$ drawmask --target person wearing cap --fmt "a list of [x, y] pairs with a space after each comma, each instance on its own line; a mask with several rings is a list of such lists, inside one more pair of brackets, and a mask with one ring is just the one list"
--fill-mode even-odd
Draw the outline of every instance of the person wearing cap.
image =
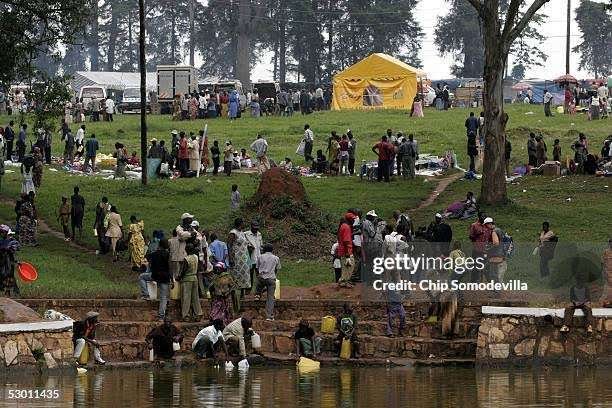
[[64, 240], [67, 242], [71, 240], [69, 225], [71, 210], [70, 205], [66, 196], [62, 196], [62, 201], [58, 210], [57, 219], [61, 226], [65, 237]]
[[2, 224], [0, 227], [0, 293], [7, 297], [18, 297], [20, 292], [15, 275], [15, 267], [16, 263], [15, 254], [20, 248], [20, 243], [14, 239], [14, 233], [8, 225]]
[[94, 349], [94, 359], [96, 364], [105, 364], [105, 362], [102, 358], [100, 353], [99, 344], [95, 339], [95, 332], [98, 321], [99, 313], [90, 310], [82, 320], [73, 322], [73, 340], [74, 350], [73, 357], [78, 360], [87, 344], [91, 345]]
[[354, 268], [354, 261], [352, 241], [352, 226], [355, 219], [355, 215], [351, 213], [347, 213], [339, 226], [337, 233], [338, 244], [337, 255], [341, 260], [341, 276], [338, 282], [340, 287], [351, 287], [353, 286], [350, 280], [352, 276]]
[[225, 147], [223, 151], [224, 159], [224, 172], [227, 176], [231, 176], [231, 172], [233, 163], [233, 152], [234, 150], [231, 141], [227, 140], [225, 144]]
[[[175, 228], [177, 235], [178, 244], [177, 253], [177, 261], [180, 262], [187, 256], [186, 247], [187, 242], [191, 237], [196, 235], [196, 234], [191, 225], [194, 219], [193, 215], [187, 212], [181, 215], [181, 224]], [[175, 261], [174, 257], [172, 260]]]
[[370, 275], [373, 269], [374, 258], [382, 256], [382, 240], [376, 238], [380, 238], [377, 233], [378, 216], [374, 210], [371, 210], [366, 213], [366, 216], [362, 223], [361, 229], [362, 233], [362, 243], [364, 262], [364, 269], [362, 273], [362, 279], [366, 276], [371, 277]]
[[495, 225], [494, 220], [490, 217], [484, 218], [484, 225], [491, 230], [491, 240], [486, 250], [488, 271], [488, 278], [497, 282], [503, 282], [505, 273], [507, 269], [507, 263], [505, 257], [504, 248], [502, 240], [504, 234], [502, 230]]
[[151, 141], [151, 145], [149, 149], [147, 154], [147, 158], [157, 159], [161, 159], [162, 157], [162, 153], [160, 145], [159, 146], [158, 141], [156, 138], [152, 138]]

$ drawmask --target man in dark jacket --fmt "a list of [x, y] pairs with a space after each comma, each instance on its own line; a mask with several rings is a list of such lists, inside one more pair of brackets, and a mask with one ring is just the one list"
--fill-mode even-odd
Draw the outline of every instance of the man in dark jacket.
[[477, 133], [479, 125], [479, 119], [474, 116], [474, 112], [470, 112], [470, 113], [469, 117], [465, 120], [466, 134], [468, 135], [473, 132], [475, 138]]
[[169, 359], [173, 357], [175, 352], [173, 345], [174, 342], [180, 344], [183, 338], [183, 337], [179, 329], [174, 325], [168, 317], [165, 317], [163, 323], [159, 326], [152, 329], [147, 335], [145, 339], [149, 349], [154, 349], [154, 356], [164, 359]]
[[433, 222], [429, 225], [428, 231], [430, 234], [432, 244], [433, 242], [434, 255], [441, 255], [448, 256], [450, 252], [450, 244], [452, 240], [452, 230], [450, 226], [444, 222], [441, 214], [437, 213]]
[[4, 137], [6, 144], [6, 160], [11, 160], [11, 159], [13, 152], [13, 145], [15, 137], [14, 124], [14, 120], [10, 120], [9, 124], [5, 129], [4, 133]]
[[160, 240], [158, 249], [146, 256], [149, 263], [147, 272], [140, 274], [139, 279], [139, 284], [141, 292], [141, 297], [146, 300], [150, 300], [147, 286], [147, 282], [151, 281], [155, 281], [158, 285], [160, 301], [159, 303], [158, 316], [161, 320], [165, 317], [170, 288], [172, 282], [172, 278], [170, 272], [170, 263], [169, 244], [166, 238]]

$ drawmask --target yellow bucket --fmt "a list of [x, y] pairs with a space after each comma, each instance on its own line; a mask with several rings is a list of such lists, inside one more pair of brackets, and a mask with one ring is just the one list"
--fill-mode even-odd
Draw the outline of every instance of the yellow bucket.
[[174, 286], [170, 291], [170, 295], [169, 295], [171, 300], [176, 300], [180, 299], [181, 290], [180, 286], [181, 286], [179, 282], [174, 282]]
[[86, 365], [88, 364], [89, 358], [89, 345], [86, 343], [81, 354], [78, 359], [79, 364]]
[[335, 332], [336, 324], [336, 319], [332, 316], [325, 316], [322, 318], [321, 329], [321, 333], [333, 333]]
[[346, 338], [342, 340], [340, 355], [340, 359], [350, 359], [351, 355], [351, 344], [350, 340]]
[[300, 357], [299, 361], [297, 363], [297, 367], [300, 371], [305, 372], [313, 371], [314, 370], [318, 370], [320, 367], [320, 362], [304, 357]]
[[274, 296], [275, 299], [280, 299], [281, 295], [281, 286], [279, 278], [278, 280], [277, 278], [275, 283], [276, 283], [275, 287]]

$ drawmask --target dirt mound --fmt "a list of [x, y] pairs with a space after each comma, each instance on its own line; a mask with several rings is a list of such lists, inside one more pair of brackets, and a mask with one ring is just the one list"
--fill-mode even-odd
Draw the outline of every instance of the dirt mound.
[[304, 186], [297, 177], [278, 167], [275, 167], [265, 172], [263, 175], [257, 191], [251, 201], [256, 204], [266, 208], [271, 206], [276, 198], [287, 197], [296, 202], [303, 202], [306, 198], [306, 192]]
[[263, 174], [257, 191], [246, 203], [242, 211], [242, 215], [245, 220], [258, 220], [265, 239], [273, 244], [277, 254], [295, 259], [305, 258], [309, 259], [325, 257], [334, 239], [333, 223], [331, 217], [313, 205], [308, 198], [304, 187], [299, 178], [279, 168], [273, 168]]

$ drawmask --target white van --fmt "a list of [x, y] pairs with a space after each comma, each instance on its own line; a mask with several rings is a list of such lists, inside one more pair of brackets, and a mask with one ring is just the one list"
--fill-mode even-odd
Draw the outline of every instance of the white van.
[[85, 109], [87, 110], [88, 106], [94, 96], [98, 101], [107, 99], [107, 91], [105, 87], [99, 86], [85, 86], [80, 89], [79, 94], [79, 98], [82, 102]]

